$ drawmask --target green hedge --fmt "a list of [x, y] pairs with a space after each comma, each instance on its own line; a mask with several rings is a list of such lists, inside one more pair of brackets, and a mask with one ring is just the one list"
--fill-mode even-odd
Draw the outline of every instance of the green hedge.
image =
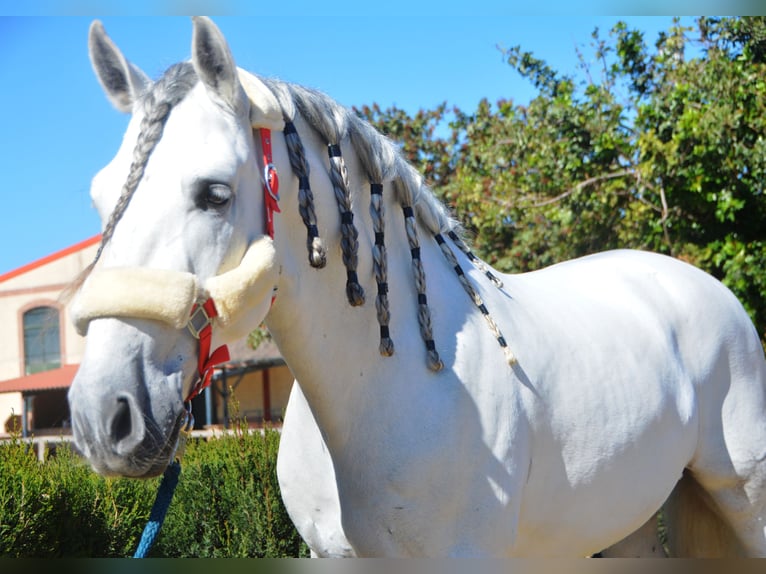
[[[41, 464], [28, 445], [16, 438], [0, 445], [0, 557], [127, 557], [134, 552], [147, 519], [160, 479], [142, 480], [105, 478], [93, 472], [87, 464], [66, 445], [56, 447], [56, 454]], [[276, 456], [280, 434], [273, 430], [249, 433], [239, 424], [234, 434], [210, 440], [192, 440], [186, 449], [179, 483], [165, 522], [150, 555], [156, 557], [275, 557], [308, 556], [308, 550], [297, 534], [283, 506], [276, 477]]]

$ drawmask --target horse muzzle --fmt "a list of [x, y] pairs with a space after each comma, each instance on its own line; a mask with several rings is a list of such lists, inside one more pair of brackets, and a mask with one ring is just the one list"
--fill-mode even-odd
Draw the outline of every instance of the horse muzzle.
[[180, 372], [148, 383], [137, 361], [117, 365], [98, 360], [85, 364], [78, 372], [69, 391], [69, 400], [75, 446], [88, 460], [96, 471], [104, 475], [148, 478], [162, 473], [174, 454], [180, 430], [186, 420], [187, 414], [177, 392], [182, 385]]

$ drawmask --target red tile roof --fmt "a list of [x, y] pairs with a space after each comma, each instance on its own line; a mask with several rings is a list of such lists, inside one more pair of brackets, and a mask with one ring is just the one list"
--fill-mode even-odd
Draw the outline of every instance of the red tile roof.
[[4, 381], [0, 381], [0, 393], [15, 392], [30, 392], [47, 390], [62, 389], [68, 388], [71, 384], [79, 365], [66, 365], [57, 369], [42, 372]]

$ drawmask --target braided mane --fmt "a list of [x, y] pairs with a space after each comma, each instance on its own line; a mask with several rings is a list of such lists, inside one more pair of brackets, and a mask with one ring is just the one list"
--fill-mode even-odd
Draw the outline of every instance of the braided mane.
[[431, 317], [426, 291], [426, 274], [421, 260], [416, 218], [435, 240], [469, 296], [483, 314], [509, 362], [515, 361], [504, 338], [481, 298], [464, 273], [444, 236], [445, 235], [499, 288], [501, 283], [483, 262], [474, 256], [460, 236], [461, 227], [424, 182], [422, 177], [403, 157], [393, 142], [373, 128], [370, 124], [323, 93], [293, 84], [261, 78], [277, 97], [286, 123], [285, 134], [292, 168], [299, 181], [299, 203], [301, 215], [307, 230], [308, 261], [315, 267], [323, 267], [326, 262], [325, 248], [318, 235], [308, 168], [302, 143], [293, 123], [297, 113], [318, 133], [327, 145], [330, 165], [329, 175], [341, 217], [341, 245], [343, 261], [347, 271], [346, 293], [349, 303], [354, 306], [364, 304], [364, 293], [356, 274], [358, 259], [358, 233], [353, 221], [348, 176], [340, 145], [344, 141], [349, 141], [359, 160], [370, 185], [370, 211], [375, 237], [372, 253], [374, 271], [378, 289], [376, 299], [377, 320], [380, 326], [380, 354], [390, 357], [395, 351], [389, 328], [390, 310], [388, 302], [387, 259], [385, 240], [385, 216], [382, 198], [384, 180], [392, 182], [395, 196], [402, 209], [407, 237], [412, 257], [414, 281], [418, 295], [418, 320], [427, 355], [428, 367], [434, 371], [442, 370], [443, 364], [435, 347]]

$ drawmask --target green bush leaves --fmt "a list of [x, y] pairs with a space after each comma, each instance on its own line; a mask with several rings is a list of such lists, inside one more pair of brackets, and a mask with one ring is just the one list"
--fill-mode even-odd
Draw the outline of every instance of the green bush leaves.
[[[0, 445], [0, 557], [128, 557], [134, 552], [149, 514], [159, 481], [105, 478], [96, 474], [65, 443], [43, 464], [28, 446], [17, 438]], [[282, 503], [275, 471], [279, 434], [276, 430], [248, 432], [243, 425], [237, 425], [234, 434], [206, 441], [194, 440], [188, 446], [184, 457], [180, 481], [165, 522], [150, 556], [163, 557], [276, 557], [305, 556], [308, 552], [291, 523]]]

